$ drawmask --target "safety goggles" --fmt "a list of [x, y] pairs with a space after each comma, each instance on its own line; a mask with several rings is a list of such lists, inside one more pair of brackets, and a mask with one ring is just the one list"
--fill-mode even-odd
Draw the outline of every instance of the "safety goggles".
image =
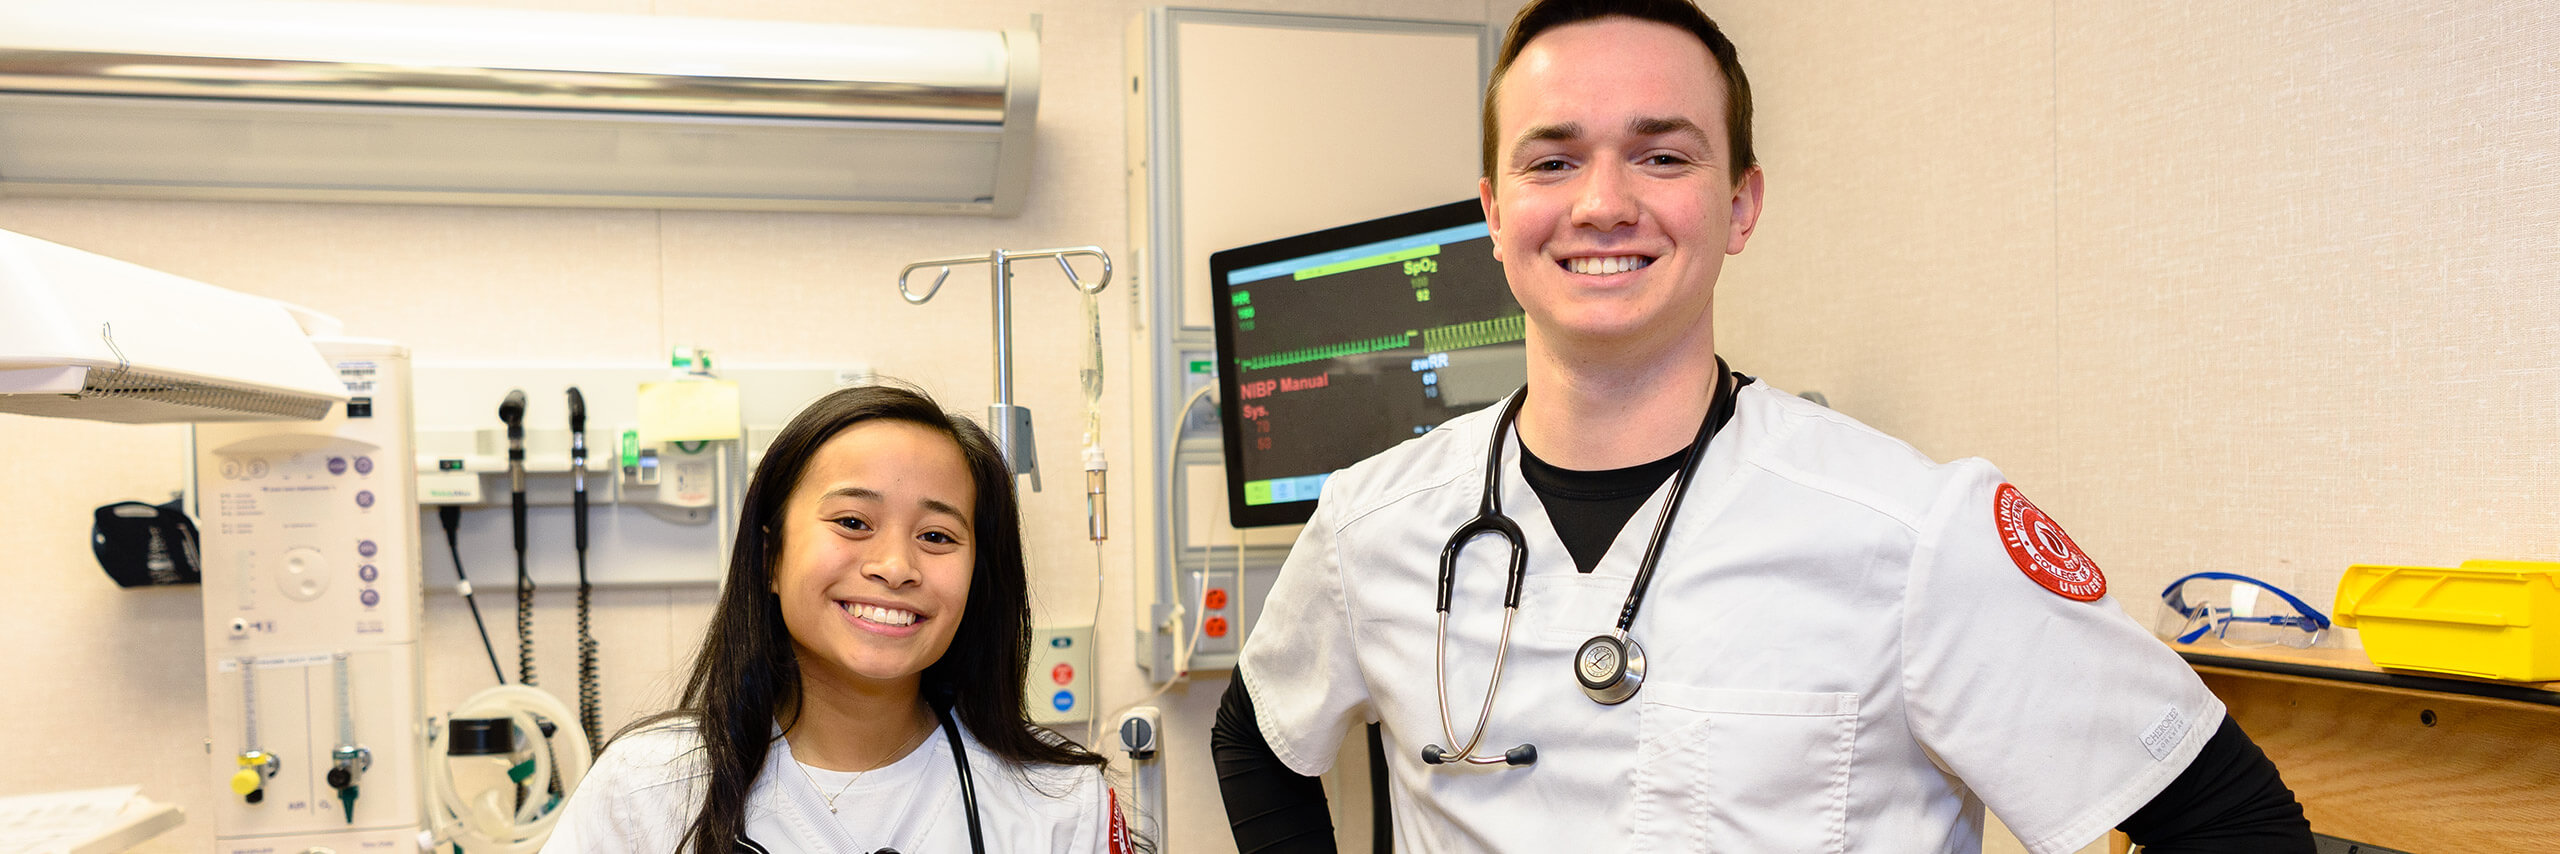
[[2290, 592], [2247, 576], [2220, 572], [2201, 572], [2179, 578], [2168, 585], [2160, 594], [2166, 609], [2155, 628], [2155, 634], [2179, 644], [2192, 644], [2209, 635], [2234, 648], [2313, 647], [2331, 624], [2329, 618]]

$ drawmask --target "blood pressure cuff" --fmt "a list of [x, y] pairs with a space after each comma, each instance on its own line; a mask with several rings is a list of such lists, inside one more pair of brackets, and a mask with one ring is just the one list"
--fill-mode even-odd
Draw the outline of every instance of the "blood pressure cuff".
[[121, 502], [96, 508], [92, 534], [92, 549], [104, 571], [122, 588], [200, 583], [200, 564], [197, 528], [182, 510], [178, 500], [161, 505], [152, 505], [140, 502]]

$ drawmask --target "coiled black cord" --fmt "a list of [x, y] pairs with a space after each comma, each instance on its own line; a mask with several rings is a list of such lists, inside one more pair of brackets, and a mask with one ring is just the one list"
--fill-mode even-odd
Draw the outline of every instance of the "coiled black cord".
[[532, 636], [532, 601], [535, 588], [527, 572], [525, 552], [520, 548], [517, 553], [516, 622], [519, 644], [519, 683], [528, 686], [537, 685]]
[[590, 587], [586, 575], [585, 551], [581, 548], [578, 553], [579, 587], [577, 593], [577, 627], [579, 638], [579, 703], [580, 723], [590, 744], [601, 744], [600, 693], [597, 659], [598, 645], [591, 632]]
[[506, 427], [508, 444], [508, 469], [511, 485], [511, 506], [517, 575], [517, 626], [519, 646], [519, 683], [532, 687], [536, 682], [531, 628], [534, 587], [527, 568], [527, 506], [524, 463], [525, 457], [523, 420], [526, 406], [526, 396], [520, 388], [507, 393], [499, 409], [499, 417]]
[[591, 630], [591, 587], [587, 575], [588, 523], [586, 413], [582, 392], [574, 386], [566, 390], [572, 439], [571, 454], [574, 508], [574, 530], [578, 577], [577, 624], [579, 643], [579, 675], [580, 723], [590, 745], [601, 743], [600, 696], [597, 668], [597, 645]]

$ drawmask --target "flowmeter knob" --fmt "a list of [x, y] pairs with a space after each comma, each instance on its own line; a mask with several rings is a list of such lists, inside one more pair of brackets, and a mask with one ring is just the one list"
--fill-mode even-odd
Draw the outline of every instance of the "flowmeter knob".
[[256, 804], [263, 801], [263, 785], [276, 774], [280, 764], [276, 756], [260, 750], [249, 750], [237, 755], [238, 770], [230, 777], [229, 786], [234, 793], [242, 796], [247, 803]]

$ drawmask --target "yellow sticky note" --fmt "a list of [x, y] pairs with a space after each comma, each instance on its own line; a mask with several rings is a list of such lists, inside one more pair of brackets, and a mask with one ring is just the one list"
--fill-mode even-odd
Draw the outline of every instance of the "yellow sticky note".
[[637, 403], [640, 439], [646, 443], [737, 439], [740, 435], [740, 391], [734, 382], [723, 380], [689, 380], [644, 383], [640, 386]]

